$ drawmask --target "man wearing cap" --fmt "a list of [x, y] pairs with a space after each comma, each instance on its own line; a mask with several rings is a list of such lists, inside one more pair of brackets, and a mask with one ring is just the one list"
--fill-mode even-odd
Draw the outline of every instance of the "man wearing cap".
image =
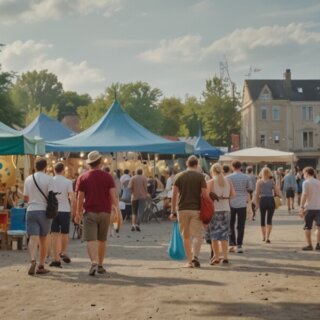
[[86, 162], [89, 167], [88, 171], [79, 176], [76, 186], [76, 191], [78, 192], [77, 201], [77, 210], [75, 220], [76, 223], [80, 223], [83, 215], [83, 237], [87, 244], [88, 254], [92, 263], [89, 271], [89, 275], [94, 276], [96, 272], [100, 274], [107, 273], [103, 266], [104, 256], [105, 258], [107, 236], [110, 220], [111, 207], [114, 205], [119, 208], [114, 181], [110, 174], [101, 170], [101, 154], [97, 151], [93, 151], [88, 154]]

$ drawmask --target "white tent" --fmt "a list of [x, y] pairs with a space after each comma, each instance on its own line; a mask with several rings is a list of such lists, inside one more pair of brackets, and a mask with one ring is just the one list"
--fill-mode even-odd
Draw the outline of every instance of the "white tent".
[[279, 162], [292, 163], [295, 161], [295, 157], [294, 153], [290, 152], [285, 152], [277, 150], [263, 148], [257, 147], [252, 148], [244, 149], [238, 151], [232, 152], [219, 157], [219, 162], [229, 162], [233, 160], [238, 160], [243, 162], [254, 163], [262, 163], [260, 162], [272, 163]]

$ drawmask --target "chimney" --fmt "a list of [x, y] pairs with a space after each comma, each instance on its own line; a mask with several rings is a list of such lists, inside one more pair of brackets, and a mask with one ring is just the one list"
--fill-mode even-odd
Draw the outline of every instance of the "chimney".
[[290, 69], [286, 69], [285, 74], [284, 72], [284, 76], [285, 86], [287, 87], [291, 87], [291, 71]]

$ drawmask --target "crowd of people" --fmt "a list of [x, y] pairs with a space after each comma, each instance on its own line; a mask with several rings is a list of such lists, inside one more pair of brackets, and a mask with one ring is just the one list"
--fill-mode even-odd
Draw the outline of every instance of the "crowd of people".
[[[166, 182], [156, 177], [147, 179], [140, 167], [134, 173], [126, 170], [121, 174], [113, 175], [109, 168], [103, 168], [102, 155], [97, 151], [91, 151], [86, 161], [88, 169], [78, 177], [75, 183], [64, 177], [64, 164], [59, 162], [54, 166], [55, 177], [46, 174], [47, 163], [45, 158], [38, 158], [35, 163], [35, 172], [24, 181], [24, 200], [28, 204], [26, 218], [29, 250], [31, 261], [28, 272], [29, 275], [37, 274], [41, 275], [50, 272], [45, 265], [49, 250], [53, 246], [51, 267], [62, 267], [61, 261], [68, 263], [72, 261], [67, 252], [71, 219], [77, 224], [83, 223], [83, 240], [87, 242], [87, 250], [90, 261], [89, 275], [102, 274], [106, 273], [104, 262], [106, 251], [108, 231], [110, 226], [110, 215], [112, 207], [120, 212], [119, 201], [131, 205], [131, 232], [141, 232], [140, 222], [148, 200], [156, 195], [159, 190], [164, 190], [163, 210], [169, 210], [171, 220], [178, 220], [187, 259], [186, 268], [201, 267], [199, 256], [204, 237], [210, 245], [211, 249], [210, 265], [229, 263], [229, 252], [244, 253], [245, 226], [249, 211], [253, 221], [259, 209], [262, 239], [267, 244], [271, 243], [272, 221], [276, 206], [274, 198], [277, 196], [287, 200], [289, 213], [293, 213], [295, 193], [298, 195], [299, 214], [305, 221], [305, 232], [307, 244], [302, 250], [314, 250], [311, 239], [314, 222], [318, 228], [315, 250], [320, 250], [320, 183], [315, 177], [314, 168], [308, 167], [303, 170], [296, 168], [296, 174], [290, 169], [285, 175], [281, 167], [273, 173], [266, 165], [256, 178], [251, 167], [247, 167], [245, 173], [241, 161], [233, 161], [231, 166], [216, 163], [212, 165], [209, 176], [202, 171], [196, 156], [190, 156], [186, 163], [187, 169], [178, 173], [171, 169]], [[209, 224], [204, 226], [199, 216], [202, 197], [211, 201], [214, 214]], [[57, 218], [48, 219], [46, 215], [47, 197], [50, 191], [56, 193], [59, 205]], [[39, 262], [36, 264], [36, 256], [39, 249]]]

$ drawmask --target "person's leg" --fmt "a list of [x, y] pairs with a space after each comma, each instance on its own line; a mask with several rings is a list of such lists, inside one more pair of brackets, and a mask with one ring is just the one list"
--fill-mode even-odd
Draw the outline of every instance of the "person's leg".
[[269, 202], [267, 212], [267, 243], [270, 243], [270, 237], [272, 229], [272, 221], [275, 209], [275, 207], [274, 200], [271, 198], [269, 198]]
[[97, 264], [98, 262], [98, 241], [87, 241], [87, 251], [92, 264]]
[[40, 251], [39, 264], [40, 266], [44, 266], [45, 261], [46, 257], [47, 249], [47, 236], [40, 236], [39, 239], [39, 247]]
[[99, 265], [98, 273], [105, 273], [105, 269], [103, 269], [103, 264], [107, 249], [107, 240], [108, 232], [110, 224], [110, 214], [106, 213], [100, 213], [99, 216], [98, 232], [97, 236], [98, 240], [98, 267]]
[[191, 213], [190, 226], [190, 233], [192, 237], [192, 242], [193, 256], [197, 258], [199, 258], [202, 242], [203, 241], [202, 236], [203, 226], [202, 222], [199, 217], [199, 212], [195, 211]]
[[243, 244], [244, 233], [245, 229], [246, 215], [246, 206], [245, 208], [241, 208], [237, 209], [238, 216], [237, 227], [238, 234], [237, 235], [237, 246], [242, 246]]
[[47, 251], [46, 254], [46, 258], [49, 258], [51, 255], [52, 247], [53, 245], [52, 240], [51, 233], [49, 233], [46, 238], [47, 243], [46, 244]]
[[317, 229], [317, 242], [320, 246], [320, 226], [318, 226]]
[[236, 209], [232, 208], [231, 207], [230, 217], [230, 221], [229, 238], [229, 244], [230, 246], [234, 246], [236, 245], [235, 228], [236, 213]]
[[212, 261], [213, 260], [214, 260], [218, 262], [220, 258], [220, 256], [219, 241], [217, 240], [212, 240], [212, 247], [214, 254]]
[[222, 240], [221, 243], [223, 258], [224, 260], [228, 260], [228, 240]]
[[36, 261], [36, 257], [37, 251], [39, 244], [39, 236], [32, 236], [32, 234], [29, 238], [29, 240], [28, 247], [31, 260], [32, 261]]
[[106, 241], [98, 241], [98, 265], [101, 266], [103, 265], [104, 259], [106, 254], [106, 250], [107, 246], [106, 245]]
[[132, 229], [130, 230], [134, 231], [135, 229], [135, 225], [137, 225], [137, 218], [139, 202], [138, 200], [133, 200], [131, 205], [132, 209]]
[[147, 202], [147, 199], [139, 199], [138, 202], [138, 208], [137, 225], [139, 226], [145, 211]]
[[51, 237], [53, 245], [54, 261], [60, 261], [59, 252], [60, 254], [61, 246], [61, 238], [60, 233], [51, 233]]
[[307, 243], [307, 246], [301, 249], [306, 250], [311, 250], [313, 249], [312, 245], [312, 241], [311, 236], [313, 224], [314, 218], [314, 212], [311, 210], [307, 210], [305, 213], [304, 220], [305, 218], [305, 228], [304, 226], [305, 231], [305, 235]]
[[178, 217], [179, 229], [183, 239], [184, 247], [187, 259], [188, 264], [191, 268], [192, 264], [192, 253], [191, 249], [190, 230], [190, 223], [191, 217], [189, 211], [185, 210], [178, 212]]
[[262, 236], [263, 241], [267, 240], [266, 239], [266, 225], [265, 221], [267, 208], [266, 208], [265, 204], [265, 200], [266, 199], [262, 198], [260, 200], [260, 220]]

